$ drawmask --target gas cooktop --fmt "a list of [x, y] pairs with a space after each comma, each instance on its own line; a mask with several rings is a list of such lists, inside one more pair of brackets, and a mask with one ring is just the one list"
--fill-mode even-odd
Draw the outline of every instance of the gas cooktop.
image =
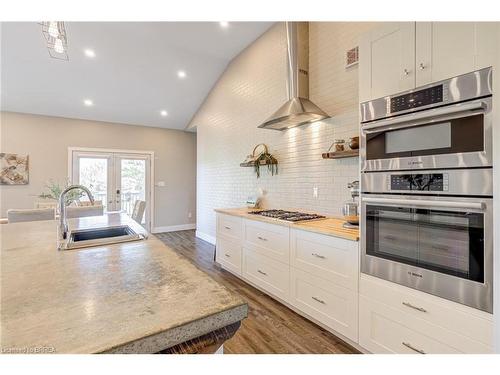
[[325, 218], [325, 216], [315, 214], [311, 214], [298, 212], [272, 209], [273, 210], [268, 210], [250, 211], [249, 214], [258, 215], [266, 217], [274, 218], [287, 221], [294, 222], [319, 219]]

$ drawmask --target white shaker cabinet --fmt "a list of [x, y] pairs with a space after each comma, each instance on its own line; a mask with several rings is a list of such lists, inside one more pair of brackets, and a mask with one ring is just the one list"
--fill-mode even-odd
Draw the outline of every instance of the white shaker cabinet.
[[404, 22], [402, 23], [387, 23], [361, 36], [359, 43], [360, 62], [359, 67], [359, 100], [363, 102], [398, 93], [404, 91], [494, 65], [494, 62], [498, 47], [497, 22]]
[[360, 93], [360, 101], [362, 102], [414, 88], [415, 84], [415, 22], [399, 22], [397, 23], [388, 23], [365, 34], [361, 37], [359, 49], [360, 57], [359, 71]]
[[486, 67], [492, 66], [495, 55], [496, 43], [495, 23], [479, 22], [416, 22], [416, 87], [453, 77]]

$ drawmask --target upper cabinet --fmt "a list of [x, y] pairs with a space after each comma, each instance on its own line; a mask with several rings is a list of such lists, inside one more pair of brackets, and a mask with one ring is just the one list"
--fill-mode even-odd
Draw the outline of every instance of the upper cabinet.
[[474, 22], [408, 22], [387, 24], [368, 33], [360, 39], [360, 102], [398, 93], [403, 91], [493, 65], [497, 46], [496, 23]]
[[413, 88], [415, 85], [415, 23], [409, 22], [403, 22], [401, 23], [389, 23], [366, 34], [361, 38], [359, 47], [360, 59], [360, 68], [359, 72], [360, 88], [360, 102]]
[[494, 23], [475, 22], [416, 22], [416, 87], [456, 76], [492, 65], [495, 57], [495, 45], [496, 27]]

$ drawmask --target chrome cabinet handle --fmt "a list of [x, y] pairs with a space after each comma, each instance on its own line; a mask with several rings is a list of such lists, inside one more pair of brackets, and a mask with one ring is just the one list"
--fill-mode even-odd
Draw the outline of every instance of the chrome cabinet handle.
[[229, 254], [225, 253], [224, 255], [229, 258], [231, 257]]
[[311, 255], [321, 259], [325, 259], [326, 257], [317, 253], [312, 253]]
[[414, 347], [409, 343], [405, 342], [402, 342], [402, 346], [403, 345], [412, 350], [418, 353], [422, 354], [426, 354], [424, 350], [418, 349]]
[[267, 241], [267, 239], [263, 237], [259, 236], [258, 235], [258, 239], [262, 240], [263, 241]]
[[226, 229], [231, 230], [231, 227], [225, 226], [223, 227]]
[[486, 205], [483, 201], [475, 202], [447, 201], [416, 200], [410, 199], [377, 198], [366, 197], [361, 199], [364, 202], [386, 204], [398, 205], [399, 206], [422, 207], [437, 208], [435, 207], [452, 208], [464, 209], [485, 210]]
[[411, 72], [407, 69], [404, 69], [404, 75], [408, 76], [410, 73]]
[[259, 273], [265, 276], [267, 276], [267, 273], [264, 272], [260, 270], [257, 270]]
[[311, 298], [316, 301], [322, 304], [326, 304], [324, 300], [322, 300], [314, 296], [311, 297]]
[[422, 63], [420, 63], [419, 66], [420, 70], [424, 70], [425, 69], [425, 65]]
[[427, 312], [427, 310], [421, 307], [418, 307], [408, 302], [402, 302], [403, 305], [413, 309], [417, 310], [421, 312]]

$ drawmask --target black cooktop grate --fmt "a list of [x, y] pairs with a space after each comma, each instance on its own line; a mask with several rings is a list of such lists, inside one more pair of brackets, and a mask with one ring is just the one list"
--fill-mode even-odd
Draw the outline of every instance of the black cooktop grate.
[[272, 210], [266, 210], [252, 211], [248, 213], [282, 220], [293, 222], [318, 219], [325, 218], [325, 216], [314, 214], [305, 213], [293, 211], [278, 210], [274, 209]]

